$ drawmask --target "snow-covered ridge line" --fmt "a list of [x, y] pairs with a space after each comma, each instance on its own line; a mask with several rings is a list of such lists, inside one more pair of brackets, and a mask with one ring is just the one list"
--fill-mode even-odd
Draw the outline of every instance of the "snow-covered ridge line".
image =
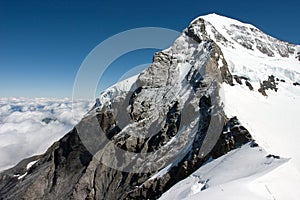
[[274, 75], [276, 77], [292, 83], [300, 82], [300, 78], [299, 55], [300, 49], [299, 45], [296, 45], [276, 39], [264, 33], [252, 25], [247, 24], [225, 17], [214, 14], [208, 14], [210, 15], [201, 16], [193, 21], [190, 26], [194, 26], [195, 27], [200, 26], [199, 19], [203, 19], [205, 24], [205, 30], [208, 36], [220, 46], [227, 62], [231, 73], [236, 75], [247, 76], [252, 81], [257, 82], [261, 82], [267, 79], [269, 75]]
[[[201, 175], [197, 172], [188, 178], [178, 183], [161, 197], [164, 199], [233, 199], [256, 199], [260, 200], [271, 199], [281, 200], [290, 199], [297, 200], [300, 194], [297, 189], [300, 185], [300, 158], [298, 153], [299, 149], [299, 122], [300, 89], [298, 85], [300, 81], [300, 47], [274, 38], [265, 34], [252, 25], [243, 23], [232, 19], [214, 14], [198, 17], [191, 23], [196, 25], [199, 18], [204, 19], [207, 33], [221, 48], [232, 74], [245, 77], [255, 89], [251, 92], [244, 81], [241, 85], [235, 81], [235, 87], [224, 84], [224, 90], [225, 114], [230, 117], [237, 116], [242, 124], [248, 129], [258, 144], [268, 152], [292, 159], [278, 169], [271, 168], [266, 170], [267, 174], [261, 176], [262, 171], [257, 168], [256, 173], [246, 179], [238, 179], [234, 174], [228, 175], [229, 173], [244, 169], [241, 159], [257, 154], [241, 152], [245, 150], [236, 150], [238, 159], [234, 161], [230, 153], [202, 167], [198, 171], [212, 170], [211, 177], [206, 172]], [[267, 98], [258, 93], [258, 89], [263, 81], [270, 76], [278, 77], [277, 90], [267, 90]], [[224, 159], [232, 162], [226, 167], [225, 163], [215, 164]], [[201, 191], [205, 184], [212, 183], [207, 190]], [[233, 179], [224, 184], [223, 177]], [[255, 158], [248, 167], [259, 160]], [[219, 167], [213, 168], [207, 167], [216, 165]], [[246, 175], [243, 171], [241, 175]], [[202, 177], [201, 181], [197, 177]], [[226, 168], [230, 169], [221, 171]]]
[[[289, 194], [300, 193], [291, 186], [300, 184], [300, 176], [296, 169], [289, 171], [293, 165], [299, 167], [298, 143], [299, 118], [297, 117], [300, 100], [300, 87], [292, 84], [299, 76], [299, 61], [287, 49], [288, 57], [274, 45], [274, 50], [267, 42], [273, 42], [269, 37], [248, 25], [244, 25], [240, 22], [227, 23], [223, 20], [218, 21], [219, 16], [212, 15], [210, 21], [201, 18], [193, 21], [171, 47], [155, 54], [151, 65], [140, 74], [118, 83], [104, 91], [100, 96], [95, 106], [81, 121], [78, 126], [53, 145], [28, 172], [0, 174], [1, 183], [6, 186], [3, 191], [0, 187], [0, 196], [5, 191], [3, 195], [15, 199], [21, 199], [24, 194], [29, 198], [52, 199], [58, 197], [65, 199], [74, 198], [83, 199], [87, 198], [100, 199], [104, 197], [108, 199], [140, 199], [159, 198], [164, 192], [170, 199], [183, 198], [200, 199], [226, 199], [225, 194], [228, 199], [247, 199], [295, 199]], [[289, 183], [284, 185], [261, 181], [262, 175], [273, 180], [274, 176], [267, 175], [273, 173]], [[272, 171], [287, 160], [292, 159], [282, 166], [284, 174]], [[119, 147], [130, 154], [120, 156], [114, 147]], [[224, 119], [217, 126], [211, 121], [221, 115]], [[36, 188], [26, 183], [33, 183], [42, 188], [40, 193], [32, 193]], [[96, 139], [108, 138], [112, 143], [105, 145]], [[90, 153], [97, 153], [105, 163], [99, 162]], [[85, 149], [95, 144], [94, 152]], [[276, 188], [283, 189], [285, 193], [277, 193]], [[146, 156], [139, 157], [141, 152], [147, 152]], [[19, 180], [15, 174], [23, 174]], [[249, 30], [256, 34], [249, 36]], [[223, 88], [224, 96], [219, 93]], [[210, 127], [214, 127], [210, 135]], [[257, 40], [260, 34], [263, 37]]]
[[[237, 20], [222, 16], [221, 16], [214, 13], [203, 16], [201, 16], [192, 21], [190, 26], [193, 26], [196, 31], [197, 29], [200, 38], [200, 28], [197, 28], [197, 24], [200, 18], [205, 20], [205, 28], [208, 36], [220, 46], [227, 62], [231, 73], [234, 74], [247, 77], [252, 81], [257, 82], [261, 82], [267, 79], [271, 74], [278, 78], [292, 83], [300, 82], [300, 70], [299, 63], [295, 62], [297, 59], [298, 52], [300, 52], [300, 46], [291, 44], [290, 43], [278, 40], [264, 33], [251, 24], [243, 23]], [[175, 42], [172, 46], [179, 49], [176, 53], [171, 51], [171, 47], [161, 52], [163, 52], [177, 58], [180, 66], [179, 69], [182, 77], [183, 77], [190, 67], [185, 61], [187, 59], [191, 59], [192, 54], [190, 53], [196, 49], [191, 48], [191, 52], [184, 52], [180, 52], [180, 48], [186, 48], [185, 43], [184, 32]], [[121, 91], [128, 91], [140, 75], [139, 74], [117, 83], [104, 91], [99, 97], [101, 104], [108, 101], [115, 96]], [[239, 52], [239, 57], [236, 56], [236, 52]], [[258, 37], [260, 41], [256, 41]], [[245, 65], [246, 59], [248, 63]]]
[[[268, 40], [273, 43], [286, 45], [290, 48], [291, 48], [289, 53], [293, 53], [296, 49], [297, 45], [281, 40], [280, 40], [265, 33], [260, 30], [255, 26], [251, 24], [241, 22], [237, 20], [222, 16], [215, 14], [207, 14], [209, 15], [201, 16], [199, 17], [210, 23], [215, 28], [224, 36], [232, 36], [232, 33], [233, 34], [230, 29], [235, 32], [239, 32], [237, 33], [244, 36], [257, 36], [256, 40], [257, 39], [261, 39], [266, 41]], [[195, 22], [197, 19], [192, 22], [192, 23], [196, 23]], [[226, 37], [226, 39], [231, 39], [227, 37]], [[251, 38], [254, 39], [256, 38]]]
[[[192, 197], [201, 199], [201, 197], [205, 197], [205, 193], [220, 187], [222, 188], [228, 184], [234, 184], [235, 188], [244, 187], [245, 191], [244, 196], [254, 196], [245, 183], [250, 182], [268, 173], [279, 166], [288, 161], [288, 159], [277, 159], [267, 154], [268, 153], [259, 147], [252, 148], [249, 144], [238, 149], [234, 150], [223, 156], [204, 165], [188, 177], [174, 186], [161, 197], [160, 200], [166, 200], [170, 199], [175, 200], [179, 200]], [[212, 199], [208, 194], [205, 199]]]

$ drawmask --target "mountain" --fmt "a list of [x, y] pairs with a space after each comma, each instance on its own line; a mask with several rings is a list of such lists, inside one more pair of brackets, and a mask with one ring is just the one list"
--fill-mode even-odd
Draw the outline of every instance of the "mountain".
[[67, 134], [48, 149], [46, 153], [23, 160], [18, 165], [0, 174], [0, 199], [155, 199], [159, 198], [166, 199], [221, 199], [297, 199], [300, 195], [297, 189], [300, 185], [300, 160], [297, 143], [299, 136], [299, 119], [296, 115], [300, 109], [300, 47], [274, 38], [265, 34], [254, 26], [214, 14], [196, 18], [174, 42], [171, 47], [155, 54], [151, 65], [138, 75], [120, 82], [104, 91], [97, 100], [92, 110]]

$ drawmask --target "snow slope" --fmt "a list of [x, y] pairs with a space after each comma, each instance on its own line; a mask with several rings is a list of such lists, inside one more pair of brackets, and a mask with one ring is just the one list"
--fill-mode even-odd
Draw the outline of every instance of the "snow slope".
[[[203, 199], [216, 200], [220, 199], [241, 200], [268, 200], [289, 199], [295, 200], [299, 199], [299, 194], [298, 189], [300, 185], [300, 180], [299, 176], [295, 176], [295, 174], [299, 173], [290, 163], [286, 163], [271, 171], [278, 163], [273, 163], [270, 169], [254, 168], [248, 168], [248, 171], [243, 168], [243, 163], [230, 157], [228, 161], [242, 164], [233, 166], [231, 162], [229, 166], [230, 170], [222, 171], [222, 167], [226, 166], [226, 164], [222, 164], [221, 169], [213, 170], [216, 176], [223, 174], [227, 175], [231, 175], [237, 179], [227, 182], [218, 184], [201, 191], [203, 184], [199, 183], [199, 179], [197, 176], [197, 172], [186, 179], [178, 183], [163, 195], [160, 199], [170, 199], [179, 200], [185, 199], [194, 200]], [[247, 174], [250, 172], [258, 173], [251, 176], [239, 178], [235, 174], [243, 173]], [[268, 174], [263, 174], [258, 170], [269, 170]], [[228, 158], [228, 155], [223, 157]]]
[[[247, 128], [261, 148], [255, 148], [243, 147], [207, 164], [187, 178], [178, 183], [163, 195], [160, 199], [277, 199], [300, 199], [300, 193], [298, 189], [300, 185], [300, 156], [299, 152], [300, 128], [300, 119], [298, 115], [300, 111], [300, 86], [293, 85], [300, 82], [300, 63], [297, 57], [299, 50], [299, 46], [278, 40], [265, 34], [252, 25], [244, 23], [215, 14], [210, 14], [199, 18], [204, 19], [207, 33], [220, 47], [228, 64], [231, 74], [246, 78], [253, 87], [253, 92], [248, 88], [243, 80], [241, 85], [235, 81], [235, 87], [223, 83], [225, 108], [225, 112], [228, 117], [237, 116], [242, 125]], [[261, 83], [272, 75], [278, 78], [277, 84], [278, 92], [268, 89], [265, 96], [258, 92]], [[291, 159], [268, 160], [265, 156], [269, 153]], [[208, 188], [201, 191], [204, 186]]]
[[[300, 171], [300, 155], [296, 153], [299, 148], [296, 141], [300, 139], [299, 127], [300, 121], [298, 114], [300, 111], [300, 87], [294, 86], [293, 83], [300, 82], [300, 63], [296, 58], [296, 52], [287, 56], [289, 57], [283, 57], [277, 52], [276, 45], [288, 45], [292, 48], [296, 48], [296, 46], [277, 40], [266, 35], [253, 26], [248, 24], [244, 24], [235, 20], [213, 14], [202, 17], [207, 21], [211, 23], [224, 37], [233, 43], [234, 48], [228, 47], [217, 41], [223, 52], [232, 74], [248, 77], [255, 90], [251, 91], [245, 86], [237, 84], [234, 88], [224, 84], [225, 102], [225, 111], [228, 116], [237, 116], [242, 123], [251, 133], [260, 145], [270, 152], [286, 157], [290, 157]], [[266, 44], [274, 48], [274, 56], [269, 56], [262, 53], [258, 49], [250, 50], [245, 48], [232, 39], [228, 32], [232, 24], [234, 24], [248, 29], [252, 28], [256, 30], [259, 34], [255, 35], [248, 30], [246, 35], [250, 34], [249, 38], [253, 41], [256, 37], [260, 38]], [[267, 90], [268, 97], [263, 96], [257, 92], [260, 82], [267, 79], [270, 74], [285, 81], [278, 84], [278, 92], [271, 90]], [[236, 35], [241, 34], [237, 31]]]
[[[284, 159], [266, 158], [267, 152], [260, 148], [261, 147], [251, 148], [249, 144], [239, 149], [233, 151], [213, 161], [208, 163], [195, 172], [190, 176], [173, 187], [163, 195], [160, 199], [169, 199], [180, 200], [185, 198], [196, 199], [206, 198], [211, 199], [220, 199], [226, 197], [233, 199], [269, 199], [272, 195], [268, 192], [270, 185], [262, 180], [257, 181], [256, 178], [263, 176], [270, 171], [288, 161], [288, 159]], [[257, 186], [257, 182], [261, 184]], [[263, 191], [260, 191], [262, 187]], [[204, 190], [205, 188], [209, 189]]]
[[[71, 190], [75, 196], [84, 198], [91, 195], [96, 199], [104, 197], [112, 199], [129, 198], [147, 199], [160, 196], [171, 184], [178, 182], [168, 191], [160, 199], [276, 199], [299, 199], [300, 173], [300, 157], [297, 153], [299, 122], [297, 115], [299, 110], [300, 88], [296, 83], [300, 83], [300, 63], [297, 57], [300, 50], [299, 46], [280, 41], [261, 32], [254, 26], [214, 14], [210, 14], [194, 21], [173, 44], [170, 48], [155, 54], [151, 66], [138, 75], [122, 81], [104, 91], [93, 108], [76, 128], [76, 132], [70, 132], [58, 143], [57, 149], [50, 149], [37, 163], [41, 168], [30, 168], [33, 163], [28, 163], [25, 173], [12, 174], [13, 180], [6, 174], [2, 176], [6, 186], [10, 187], [9, 194], [16, 198], [21, 197], [18, 188], [26, 189], [26, 181], [38, 184], [45, 188], [53, 188], [52, 179], [57, 181], [56, 190], [52, 190], [46, 195], [42, 189], [40, 198], [50, 198], [58, 194], [68, 197]], [[96, 139], [103, 134], [98, 128], [100, 115], [104, 127], [111, 129], [113, 142], [131, 150], [121, 155], [125, 157], [124, 162], [115, 162], [118, 151], [109, 148], [105, 150]], [[98, 165], [89, 160], [84, 166], [71, 156], [67, 165], [63, 162], [57, 164], [55, 160], [66, 160], [65, 155], [80, 155], [83, 145], [87, 148], [96, 144], [96, 156], [100, 155], [104, 165]], [[236, 115], [239, 122], [227, 126], [228, 130], [221, 133], [225, 123], [220, 123], [221, 130], [211, 129], [205, 130], [205, 124], [215, 117], [210, 110], [223, 110], [222, 103], [227, 117], [232, 119]], [[238, 129], [237, 134], [224, 139], [219, 140], [220, 154], [201, 147], [209, 143], [201, 134], [211, 131], [228, 136], [234, 127]], [[59, 117], [44, 123], [44, 119], [49, 118], [48, 113], [39, 113], [35, 125], [42, 128], [52, 126], [57, 129]], [[97, 137], [82, 137], [82, 144], [72, 138], [86, 134], [93, 136], [93, 130]], [[151, 152], [144, 161], [139, 154], [131, 154], [136, 151]], [[206, 102], [213, 96], [217, 97], [213, 106]], [[65, 148], [65, 141], [70, 139], [73, 148]], [[246, 142], [253, 140], [250, 136], [254, 137], [259, 147]], [[148, 133], [157, 135], [155, 140], [147, 139]], [[215, 80], [223, 84], [221, 89], [213, 84]], [[26, 195], [37, 195], [28, 188]], [[135, 165], [131, 168], [131, 160], [139, 161]], [[147, 175], [139, 179], [136, 172]], [[198, 126], [199, 112], [203, 123]], [[81, 176], [80, 180], [73, 179], [74, 174]], [[5, 127], [1, 126], [2, 130], [10, 130], [12, 135], [14, 131]], [[54, 151], [62, 152], [48, 158]], [[127, 174], [122, 172], [129, 166], [130, 170]], [[234, 78], [233, 84], [227, 65]], [[114, 168], [119, 170], [107, 170], [106, 165], [110, 168]], [[35, 175], [28, 173], [29, 169], [33, 170]], [[207, 157], [211, 160], [202, 165]], [[168, 130], [160, 124], [167, 124]], [[203, 161], [204, 153], [209, 153]], [[243, 129], [239, 129], [244, 126], [250, 133]], [[69, 171], [70, 167], [78, 171]], [[11, 182], [17, 178], [19, 182]], [[11, 107], [3, 106], [4, 110]], [[195, 171], [196, 167], [201, 165], [199, 169]], [[270, 82], [270, 75], [274, 80]], [[116, 116], [111, 118], [110, 113]], [[14, 116], [13, 120], [20, 119]], [[221, 95], [222, 101], [218, 101]], [[156, 173], [156, 169], [162, 169]]]

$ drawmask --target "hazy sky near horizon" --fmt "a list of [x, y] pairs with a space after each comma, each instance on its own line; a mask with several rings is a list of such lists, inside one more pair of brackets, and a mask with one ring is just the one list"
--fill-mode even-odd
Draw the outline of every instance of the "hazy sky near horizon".
[[[296, 0], [281, 1], [277, 0], [249, 1], [225, 0], [172, 1], [144, 0], [119, 1], [113, 0], [90, 1], [68, 0], [45, 0], [41, 1], [33, 0], [22, 1], [10, 0], [0, 0], [0, 97], [71, 97], [73, 86], [77, 71], [87, 54], [100, 43], [109, 37], [126, 30], [141, 27], [161, 27], [173, 29], [181, 32], [195, 17], [211, 13], [215, 13], [237, 19], [243, 22], [251, 23], [266, 33], [279, 39], [300, 45], [300, 1]], [[114, 83], [127, 71], [137, 65], [151, 62], [154, 49], [147, 49], [143, 51], [136, 51], [122, 57], [111, 65], [110, 71], [105, 74], [104, 81], [100, 88], [104, 88]]]

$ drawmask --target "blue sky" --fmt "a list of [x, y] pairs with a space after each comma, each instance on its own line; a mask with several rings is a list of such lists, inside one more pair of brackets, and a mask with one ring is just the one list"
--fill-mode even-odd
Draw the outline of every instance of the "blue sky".
[[[25, 1], [5, 0], [0, 0], [0, 97], [20, 96], [29, 97], [71, 97], [73, 84], [77, 72], [82, 62], [89, 52], [101, 42], [113, 35], [132, 28], [152, 26], [174, 29], [181, 32], [195, 17], [213, 12], [253, 24], [265, 32], [277, 38], [300, 45], [300, 1], [296, 0], [281, 1], [277, 0], [248, 1], [218, 0], [179, 1], [139, 0], [124, 1], [106, 0], [97, 1], [59, 0], [47, 0], [39, 1], [29, 0]], [[147, 49], [142, 51], [136, 51], [123, 56], [112, 64], [99, 88], [104, 88], [119, 79], [121, 75], [133, 66], [151, 62], [154, 49]]]

